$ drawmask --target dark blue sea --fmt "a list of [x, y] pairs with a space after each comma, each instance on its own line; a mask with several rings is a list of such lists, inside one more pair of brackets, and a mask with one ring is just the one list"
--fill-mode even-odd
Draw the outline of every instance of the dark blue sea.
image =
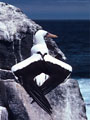
[[90, 21], [88, 20], [63, 20], [65, 21], [57, 20], [36, 20], [35, 22], [42, 26], [43, 28], [44, 29], [59, 36], [58, 39], [54, 39], [60, 49], [63, 51], [67, 58], [67, 62], [72, 65], [73, 69], [73, 72], [71, 77], [77, 79], [79, 83], [80, 89], [84, 98], [86, 104], [86, 108], [87, 112], [88, 120], [90, 120]]

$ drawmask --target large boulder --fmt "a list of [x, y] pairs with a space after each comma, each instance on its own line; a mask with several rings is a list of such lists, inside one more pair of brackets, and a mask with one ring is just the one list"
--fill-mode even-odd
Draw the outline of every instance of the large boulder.
[[[86, 120], [85, 105], [83, 99], [81, 95], [77, 81], [72, 79], [68, 79], [65, 83], [63, 83], [56, 88], [56, 89], [52, 91], [47, 95], [46, 96], [50, 103], [53, 109], [52, 112], [53, 110], [52, 116], [51, 116], [50, 116], [38, 106], [35, 102], [31, 104], [32, 100], [32, 99], [27, 93], [23, 87], [18, 83], [15, 82], [14, 79], [10, 79], [6, 80], [1, 80], [0, 83], [0, 91], [2, 91], [2, 97], [0, 97], [4, 99], [0, 100], [3, 103], [2, 106], [7, 108], [9, 115], [9, 120], [44, 120], [51, 120], [51, 117], [54, 119], [52, 120]], [[3, 82], [3, 87], [1, 87], [1, 86]]]
[[[38, 29], [42, 29], [43, 28], [31, 20], [27, 18], [27, 16], [23, 14], [21, 10], [11, 5], [0, 2], [0, 106], [1, 106], [6, 109], [4, 109], [7, 114], [7, 110], [8, 112], [9, 120], [51, 120], [51, 117], [55, 120], [84, 120], [88, 119], [86, 117], [85, 104], [82, 97], [77, 81], [72, 79], [68, 79], [67, 82], [63, 83], [56, 88], [47, 95], [46, 96], [50, 103], [53, 109], [53, 111], [52, 116], [49, 116], [46, 112], [41, 109], [35, 102], [31, 105], [32, 99], [21, 85], [15, 81], [16, 79], [12, 72], [10, 70], [12, 66], [18, 62], [19, 62], [30, 56], [30, 50], [33, 44], [33, 35]], [[49, 49], [51, 55], [58, 58], [58, 59], [65, 58], [64, 54], [63, 54], [52, 39], [47, 39], [46, 42]]]
[[[11, 5], [0, 2], [0, 68], [5, 69], [11, 69], [11, 66], [18, 62], [19, 62], [26, 58], [30, 56], [30, 50], [32, 46], [33, 42], [33, 35], [38, 29], [42, 29], [43, 28], [31, 20], [27, 18], [27, 16], [22, 13], [20, 9], [15, 7]], [[54, 41], [50, 40], [49, 39], [48, 45], [49, 49], [50, 47], [54, 47], [50, 49], [54, 49], [55, 54], [60, 54], [60, 50], [57, 47]], [[51, 44], [49, 43], [54, 42]]]
[[30, 56], [30, 49], [32, 45], [32, 41], [33, 33], [42, 27], [40, 27], [40, 26], [36, 24], [31, 20], [27, 18], [28, 17], [24, 15], [19, 8], [13, 7], [15, 6], [10, 5], [0, 2], [0, 68], [5, 69], [10, 69], [12, 65], [16, 63], [17, 62], [19, 62], [29, 56]]

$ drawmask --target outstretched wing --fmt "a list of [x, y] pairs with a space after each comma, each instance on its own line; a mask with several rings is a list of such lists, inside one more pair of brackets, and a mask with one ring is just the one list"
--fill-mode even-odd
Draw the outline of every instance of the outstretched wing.
[[41, 87], [42, 90], [44, 95], [48, 93], [55, 88], [61, 83], [65, 81], [66, 79], [67, 81], [67, 79], [70, 75], [72, 71], [72, 67], [68, 64], [51, 56], [52, 55], [46, 55], [44, 56], [45, 64], [45, 65], [47, 69], [46, 73], [49, 74], [50, 77], [45, 81]]
[[17, 64], [12, 67], [12, 73], [13, 71], [15, 75], [19, 78], [21, 75], [22, 77], [23, 85], [26, 90], [34, 100], [35, 101], [36, 101], [39, 106], [49, 114], [53, 113], [52, 112], [51, 109], [52, 109], [48, 101], [45, 97], [42, 91], [38, 85], [37, 87], [37, 85], [33, 79], [35, 75], [36, 76], [39, 72], [41, 72], [42, 65], [41, 56], [42, 55], [36, 54], [33, 55], [29, 58], [28, 58], [25, 60]]

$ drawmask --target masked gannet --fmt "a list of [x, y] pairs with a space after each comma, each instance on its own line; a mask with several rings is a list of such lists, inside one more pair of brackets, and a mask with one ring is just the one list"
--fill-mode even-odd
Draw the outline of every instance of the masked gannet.
[[[45, 42], [45, 37], [56, 38], [57, 38], [57, 36], [48, 32], [44, 30], [38, 30], [34, 36], [33, 39], [33, 47], [31, 49], [31, 57], [30, 57], [19, 63], [18, 63], [11, 68], [12, 72], [19, 78], [20, 77], [22, 77], [23, 85], [26, 90], [34, 100], [35, 101], [36, 101], [39, 106], [44, 109], [47, 113], [51, 114], [52, 113], [52, 109], [48, 101], [45, 97], [45, 95], [55, 88], [56, 86], [65, 81], [72, 71], [72, 67], [68, 64], [51, 56], [49, 53], [47, 46]], [[43, 73], [49, 76], [46, 81], [43, 82], [41, 86], [38, 86], [34, 80], [34, 78], [38, 75], [40, 74]]]

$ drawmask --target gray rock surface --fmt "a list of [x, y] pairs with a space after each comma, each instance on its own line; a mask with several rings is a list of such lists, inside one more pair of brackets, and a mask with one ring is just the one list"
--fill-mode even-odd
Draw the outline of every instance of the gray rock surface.
[[[33, 42], [33, 35], [38, 29], [42, 29], [42, 27], [38, 25], [34, 22], [32, 20], [28, 19], [26, 15], [24, 15], [20, 9], [15, 7], [11, 5], [0, 2], [0, 106], [5, 107], [6, 107], [9, 116], [9, 120], [51, 120], [51, 117], [44, 111], [35, 103], [31, 104], [32, 98], [30, 98], [30, 97], [25, 90], [19, 83], [15, 82], [15, 77], [11, 71], [10, 70], [12, 65], [16, 64], [17, 62], [21, 61], [30, 56], [30, 50], [32, 46]], [[50, 103], [53, 109], [53, 113], [52, 116], [53, 120], [87, 120], [86, 115], [85, 106], [77, 81], [72, 79], [70, 79], [64, 83], [60, 85], [46, 96]], [[66, 56], [60, 51], [55, 42], [51, 39], [47, 39], [46, 42], [52, 56], [56, 57], [60, 59]]]
[[[5, 69], [11, 69], [11, 66], [16, 63], [19, 62], [24, 59], [30, 56], [30, 48], [32, 47], [33, 41], [32, 42], [33, 35], [38, 29], [42, 29], [43, 28], [31, 20], [27, 18], [27, 16], [22, 13], [20, 9], [8, 4], [6, 4], [2, 2], [0, 2], [0, 68]], [[63, 55], [63, 54], [58, 48], [54, 41], [50, 40], [48, 40], [48, 46], [50, 50], [50, 53], [54, 55], [54, 56], [59, 55], [61, 56], [60, 53]], [[54, 48], [54, 53], [53, 51]]]
[[[46, 96], [50, 103], [53, 109], [53, 113], [52, 116], [53, 120], [86, 120], [87, 118], [86, 119], [85, 109], [85, 105], [82, 98], [77, 81], [72, 79], [68, 79], [65, 83], [63, 83], [56, 88], [56, 89], [52, 91]], [[7, 96], [5, 100], [4, 106], [6, 106], [8, 105], [7, 109], [9, 113], [9, 120], [11, 120], [12, 117], [13, 119], [14, 120], [51, 120], [51, 117], [44, 111], [34, 102], [35, 103], [31, 104], [32, 100], [31, 96], [30, 98], [29, 96], [25, 90], [21, 85], [17, 83], [12, 79], [8, 80], [6, 80], [2, 81], [4, 85], [5, 90], [4, 91], [4, 97], [6, 93], [6, 97]], [[1, 86], [0, 89], [1, 91]], [[7, 102], [8, 100], [8, 104]]]
[[[27, 18], [28, 17], [24, 15], [19, 8], [13, 7], [15, 6], [10, 5], [0, 2], [0, 68], [5, 69], [10, 69], [12, 65], [24, 59], [29, 56], [30, 56], [30, 49], [32, 45], [32, 41], [33, 33], [37, 31], [39, 29], [41, 29], [42, 28], [31, 20]], [[24, 43], [25, 45], [23, 48]]]
[[0, 120], [8, 120], [8, 112], [6, 108], [5, 107], [1, 107], [0, 105]]

